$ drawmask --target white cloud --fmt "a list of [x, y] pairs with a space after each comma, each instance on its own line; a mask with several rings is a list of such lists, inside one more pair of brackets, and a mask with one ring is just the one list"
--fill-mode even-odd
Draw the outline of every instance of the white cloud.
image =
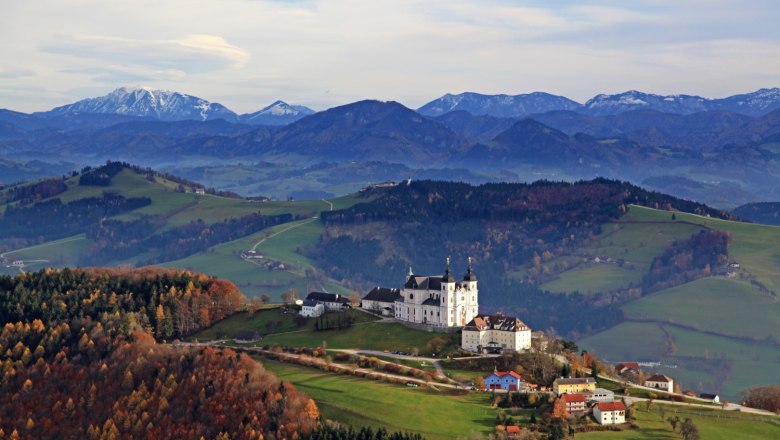
[[[545, 0], [251, 0], [113, 0], [37, 0], [33, 2], [9, 2], [0, 18], [0, 55], [36, 73], [34, 77], [0, 70], [6, 89], [40, 86], [71, 93], [137, 83], [190, 93], [225, 104], [237, 112], [252, 111], [279, 98], [321, 108], [367, 98], [392, 99], [414, 107], [447, 92], [521, 93], [542, 90], [583, 101], [596, 94], [636, 89], [658, 93], [686, 93], [717, 96], [780, 85], [776, 53], [780, 53], [780, 10], [772, 0], [635, 0], [570, 0], [562, 3]], [[63, 94], [51, 99], [7, 100], [2, 105], [23, 110], [42, 109], [63, 103]]]
[[230, 44], [223, 38], [211, 35], [190, 35], [176, 39], [133, 39], [93, 35], [62, 37], [43, 46], [44, 51], [110, 62], [119, 62], [166, 69], [172, 69], [188, 72], [207, 72], [232, 67], [242, 67], [250, 58], [248, 52], [236, 46]]

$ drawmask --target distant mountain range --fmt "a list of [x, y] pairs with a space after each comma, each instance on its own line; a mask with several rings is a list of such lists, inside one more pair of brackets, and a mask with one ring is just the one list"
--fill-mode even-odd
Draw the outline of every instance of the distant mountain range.
[[[184, 167], [260, 161], [306, 167], [322, 162], [402, 164], [410, 169], [470, 170], [471, 176], [452, 175], [452, 179], [511, 175], [523, 180], [590, 178], [600, 176], [644, 182], [649, 186], [728, 207], [755, 201], [780, 199], [780, 113], [778, 88], [717, 100], [688, 96], [663, 97], [633, 92], [613, 96], [599, 95], [582, 106], [566, 98], [542, 93], [515, 96], [449, 95], [416, 111], [392, 101], [360, 101], [319, 112], [278, 101], [257, 112], [239, 116], [219, 104], [173, 92], [121, 88], [104, 97], [85, 100], [46, 112], [27, 114], [0, 109], [0, 159], [9, 160], [18, 177], [44, 171], [45, 167], [20, 165], [33, 161], [52, 163], [96, 164], [107, 159], [131, 161], [154, 167], [163, 164]], [[520, 117], [507, 116], [526, 112], [538, 112]]]
[[145, 87], [132, 88], [121, 87], [104, 96], [86, 99], [45, 112], [34, 113], [34, 116], [47, 118], [70, 115], [121, 115], [165, 121], [180, 121], [185, 120], [208, 121], [220, 119], [230, 122], [238, 122], [256, 125], [285, 125], [315, 112], [307, 107], [290, 105], [280, 100], [254, 113], [239, 115], [218, 103], [213, 103], [201, 98], [177, 92], [158, 90]]
[[570, 111], [595, 116], [614, 115], [637, 110], [653, 110], [667, 113], [690, 114], [702, 111], [727, 111], [750, 116], [759, 116], [780, 108], [780, 88], [771, 88], [720, 99], [712, 99], [688, 95], [671, 95], [665, 96], [632, 91], [611, 95], [599, 94], [582, 105], [568, 98], [539, 92], [519, 95], [485, 95], [468, 92], [455, 95], [447, 94], [420, 107], [417, 111], [428, 116], [440, 116], [453, 111], [465, 111], [475, 115], [483, 115], [514, 118], [554, 111]]

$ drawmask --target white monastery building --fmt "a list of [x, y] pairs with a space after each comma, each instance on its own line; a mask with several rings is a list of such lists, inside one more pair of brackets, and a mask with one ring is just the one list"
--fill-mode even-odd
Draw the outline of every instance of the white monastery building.
[[472, 269], [470, 257], [467, 272], [462, 282], [456, 282], [450, 271], [450, 259], [447, 257], [447, 267], [444, 276], [427, 276], [415, 275], [410, 268], [407, 280], [402, 289], [392, 289], [377, 287], [367, 294], [362, 301], [362, 307], [394, 317], [400, 321], [445, 328], [463, 327], [478, 315], [478, 294], [477, 279]]
[[461, 346], [464, 350], [482, 353], [507, 349], [517, 351], [531, 349], [531, 329], [517, 318], [505, 316], [500, 314], [492, 315], [477, 315], [462, 329], [462, 342]]

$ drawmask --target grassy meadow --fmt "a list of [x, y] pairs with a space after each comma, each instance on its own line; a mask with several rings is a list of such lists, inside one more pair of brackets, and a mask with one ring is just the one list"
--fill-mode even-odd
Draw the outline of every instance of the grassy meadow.
[[700, 439], [711, 440], [752, 439], [767, 439], [780, 437], [780, 423], [765, 422], [768, 418], [736, 413], [726, 413], [719, 411], [698, 408], [694, 409], [679, 409], [673, 406], [656, 404], [648, 411], [643, 403], [637, 403], [635, 406], [638, 429], [629, 429], [619, 432], [598, 432], [577, 434], [575, 438], [591, 440], [619, 440], [623, 439], [640, 440], [660, 440], [664, 439], [677, 440], [681, 438], [679, 425], [674, 433], [669, 423], [661, 418], [677, 416], [682, 420], [690, 417], [700, 432]]
[[464, 437], [468, 438], [471, 434], [487, 434], [493, 431], [497, 410], [488, 404], [489, 394], [473, 393], [455, 395], [365, 379], [344, 375], [338, 375], [300, 366], [281, 363], [260, 358], [266, 369], [272, 371], [281, 379], [293, 383], [296, 388], [315, 399], [324, 417], [358, 427], [362, 426], [383, 427], [390, 431], [404, 431], [418, 433], [431, 440]]

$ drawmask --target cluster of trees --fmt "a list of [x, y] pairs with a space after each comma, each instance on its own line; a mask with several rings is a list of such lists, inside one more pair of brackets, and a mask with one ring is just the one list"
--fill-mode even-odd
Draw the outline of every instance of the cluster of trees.
[[338, 330], [351, 328], [355, 320], [353, 316], [340, 313], [320, 315], [315, 322], [315, 331]]
[[109, 186], [113, 177], [131, 165], [121, 162], [113, 162], [109, 161], [104, 165], [96, 168], [86, 167], [81, 170], [81, 174], [79, 178], [79, 185], [84, 186]]
[[250, 358], [231, 351], [206, 348], [194, 349], [155, 344], [155, 338], [184, 337], [238, 310], [242, 297], [232, 283], [189, 272], [145, 269], [140, 271], [51, 269], [12, 277], [0, 277], [0, 322], [5, 323], [0, 334], [0, 392], [5, 397], [0, 400], [0, 434], [15, 438], [201, 438], [290, 438], [309, 435], [315, 428], [320, 416], [315, 402], [298, 394], [291, 385], [281, 383]]
[[771, 385], [751, 388], [745, 393], [743, 405], [755, 408], [762, 409], [780, 414], [780, 384]]
[[292, 221], [296, 218], [290, 214], [267, 216], [253, 213], [236, 218], [229, 218], [213, 224], [208, 224], [200, 220], [158, 233], [152, 233], [162, 224], [154, 218], [144, 218], [131, 221], [107, 220], [95, 223], [87, 232], [87, 237], [94, 241], [89, 251], [83, 258], [82, 264], [100, 264], [106, 261], [129, 258], [144, 253], [155, 254], [140, 264], [151, 264], [179, 259], [205, 250], [214, 245], [243, 237], [275, 225]]
[[51, 178], [27, 185], [20, 185], [10, 188], [5, 195], [5, 202], [9, 203], [18, 202], [23, 205], [34, 203], [60, 194], [66, 191], [68, 187], [61, 178]]
[[8, 205], [0, 222], [0, 238], [21, 237], [37, 237], [41, 236], [48, 240], [60, 238], [79, 233], [84, 232], [88, 226], [96, 223], [102, 218], [116, 215], [134, 210], [151, 204], [151, 199], [144, 197], [128, 198], [112, 193], [105, 193], [100, 197], [88, 197], [64, 203], [59, 199], [54, 199], [28, 206]]
[[723, 266], [728, 260], [728, 247], [731, 242], [730, 236], [727, 232], [712, 230], [705, 230], [693, 235], [688, 240], [676, 240], [660, 255], [653, 260], [650, 270], [642, 279], [642, 285], [644, 294], [681, 284], [711, 273], [716, 268]]
[[358, 429], [352, 427], [324, 425], [314, 432], [310, 438], [312, 440], [423, 440], [423, 437], [419, 434], [400, 432], [389, 433], [385, 428], [378, 428], [376, 431], [369, 427], [365, 427]]

